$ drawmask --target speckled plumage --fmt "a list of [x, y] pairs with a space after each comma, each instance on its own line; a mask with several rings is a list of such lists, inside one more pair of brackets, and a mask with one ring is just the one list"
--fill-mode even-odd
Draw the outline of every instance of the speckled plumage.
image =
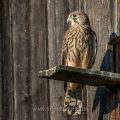
[[[75, 11], [77, 12], [74, 12], [70, 13], [68, 18], [68, 22], [70, 22], [70, 25], [66, 33], [65, 34], [62, 47], [62, 64], [65, 65], [69, 66], [78, 67], [86, 69], [91, 69], [95, 61], [97, 50], [97, 41], [95, 32], [91, 29], [89, 19], [87, 15], [83, 12]], [[82, 101], [81, 104], [77, 107], [80, 109], [74, 110], [70, 110], [70, 104], [73, 103], [73, 100], [72, 103], [70, 99], [72, 98], [74, 98], [69, 95], [69, 91], [73, 92], [80, 88], [81, 90], [81, 85], [79, 84], [71, 83], [67, 83], [67, 89], [65, 97], [64, 106], [64, 111], [68, 113], [69, 114], [74, 114], [72, 115], [80, 114], [81, 112], [81, 108], [79, 108], [81, 106], [82, 108]], [[76, 98], [74, 99], [74, 104], [72, 104], [73, 107], [77, 105], [76, 102], [77, 100], [79, 104], [80, 102], [81, 101]], [[76, 96], [76, 97], [80, 97], [78, 96], [80, 95]]]

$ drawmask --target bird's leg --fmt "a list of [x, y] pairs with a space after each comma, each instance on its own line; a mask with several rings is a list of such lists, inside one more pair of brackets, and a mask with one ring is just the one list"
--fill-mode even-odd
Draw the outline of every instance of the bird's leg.
[[[80, 99], [81, 95], [80, 97], [80, 94], [76, 96], [76, 108], [74, 114], [73, 113], [74, 116], [82, 114], [81, 113], [82, 105], [82, 101]], [[78, 91], [78, 93], [79, 93], [79, 92]]]
[[67, 112], [68, 110], [68, 108], [70, 101], [71, 98], [68, 93], [68, 90], [67, 90], [65, 95], [64, 104], [63, 112]]
[[63, 111], [70, 115], [80, 115], [81, 113], [82, 104], [81, 97], [81, 92], [82, 94], [81, 90], [82, 91], [81, 87], [79, 87], [73, 90], [72, 89], [68, 89], [70, 88], [68, 87], [67, 91], [66, 91], [64, 103], [64, 107]]

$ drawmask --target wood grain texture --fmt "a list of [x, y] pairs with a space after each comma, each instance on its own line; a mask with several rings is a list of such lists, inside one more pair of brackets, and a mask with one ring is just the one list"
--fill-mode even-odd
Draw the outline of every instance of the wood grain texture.
[[[114, 105], [115, 106], [116, 106], [114, 110], [112, 110], [110, 114], [110, 118], [114, 120], [118, 120], [120, 117], [120, 103], [119, 105], [120, 97], [120, 89], [118, 88], [116, 88], [111, 96], [110, 100], [111, 104], [110, 105], [112, 109]], [[117, 0], [116, 1], [114, 4], [114, 8], [116, 12], [115, 13], [115, 21], [114, 25], [115, 23], [114, 27], [115, 25], [115, 30], [117, 35], [120, 35], [120, 2]], [[115, 60], [114, 58], [115, 62], [114, 60], [115, 64], [115, 72], [120, 73], [120, 68], [119, 64], [120, 58], [120, 46], [119, 37], [115, 44], [113, 45], [114, 47], [114, 56]]]
[[[49, 63], [49, 67], [52, 67], [58, 64], [60, 64], [61, 48], [62, 41], [63, 37], [64, 29], [64, 0], [49, 0], [47, 4], [48, 20], [48, 45]], [[53, 120], [65, 120], [66, 118], [67, 117], [63, 114], [62, 110], [64, 95], [64, 87], [63, 82], [55, 81], [50, 81], [49, 85], [50, 95], [50, 108], [56, 108], [52, 110], [54, 111], [50, 111], [50, 119]]]
[[[110, 1], [107, 0], [103, 1], [98, 0], [96, 1], [92, 0], [89, 4], [89, 1], [85, 0], [85, 6], [84, 8], [86, 12], [90, 18], [92, 28], [96, 31], [98, 42], [98, 52], [95, 64], [94, 65], [93, 69], [99, 69], [109, 71], [109, 69], [106, 69], [107, 63], [109, 66], [109, 62], [108, 57], [109, 52], [107, 49], [107, 43], [109, 39], [110, 35], [113, 30], [111, 23], [111, 16], [113, 18], [111, 12], [111, 8], [112, 8], [114, 4], [111, 4]], [[104, 107], [104, 103], [105, 104], [109, 103], [109, 93], [107, 90], [102, 88], [88, 87], [87, 90], [87, 110], [90, 112], [87, 112], [88, 116], [88, 120], [97, 120], [95, 119], [102, 120], [108, 120], [109, 118], [109, 113], [107, 109], [105, 108], [108, 107], [109, 109], [109, 104], [108, 105]], [[98, 96], [100, 97], [97, 97]]]
[[0, 12], [1, 10], [0, 15], [0, 120], [2, 120], [2, 104], [3, 106], [2, 101], [2, 26], [1, 28], [2, 24], [2, 7], [3, 3], [4, 2], [0, 1]]
[[1, 41], [2, 57], [2, 82], [1, 80], [2, 84], [1, 83], [2, 87], [2, 92], [1, 90], [2, 94], [2, 118], [0, 119], [5, 120], [13, 120], [14, 118], [14, 94], [13, 96], [14, 88], [14, 82], [12, 68], [13, 70], [12, 55], [12, 45], [11, 28], [12, 30], [11, 21], [11, 16], [10, 12], [11, 8], [11, 5], [9, 0], [6, 0], [2, 1], [2, 12], [1, 10], [2, 14], [2, 19], [1, 23], [2, 21], [1, 30]]
[[[117, 0], [117, 4], [116, 2], [117, 8], [117, 33], [120, 37], [120, 1], [118, 0]], [[120, 97], [120, 91], [118, 88], [117, 95], [117, 99], [118, 97], [117, 102], [119, 104], [117, 108], [116, 117], [117, 115], [116, 119], [120, 118], [120, 103], [119, 105]], [[116, 61], [119, 61], [115, 64], [118, 65], [119, 64], [120, 58], [120, 53], [118, 55], [118, 60]], [[120, 43], [119, 42], [118, 48], [118, 52], [120, 52]], [[120, 66], [118, 66], [118, 71], [116, 72], [120, 73]]]
[[[13, 21], [12, 19], [13, 29], [13, 42], [14, 50], [13, 54], [14, 58], [14, 86], [15, 92], [14, 90], [15, 109], [16, 113], [15, 115], [15, 119], [21, 120], [21, 119], [25, 120], [27, 119], [32, 120], [34, 119], [49, 120], [49, 111], [45, 108], [48, 108], [48, 84], [47, 80], [42, 81], [44, 80], [41, 79], [38, 83], [38, 80], [37, 73], [39, 69], [43, 69], [47, 68], [47, 30], [46, 9], [46, 1], [38, 0], [33, 0], [35, 1], [30, 0], [20, 1], [13, 0], [12, 3], [12, 13]], [[40, 109], [43, 108], [43, 110]]]
[[105, 86], [109, 88], [111, 85], [111, 87], [118, 86], [120, 85], [120, 74], [116, 73], [101, 71], [96, 71], [92, 70], [84, 69], [73, 67], [61, 65], [54, 67], [47, 70], [39, 71], [39, 77], [42, 78], [46, 78], [56, 80], [68, 82], [79, 83], [81, 83], [85, 85], [101, 86]]
[[[0, 91], [0, 95], [2, 91], [2, 112], [0, 112], [1, 116], [2, 120], [16, 120], [36, 119], [49, 120], [49, 118], [48, 111], [41, 111], [37, 108], [43, 107], [47, 108], [48, 106], [48, 84], [47, 80], [42, 81], [38, 82], [38, 80], [37, 73], [40, 68], [43, 69], [47, 68], [47, 34], [46, 5], [46, 1], [39, 1], [37, 0], [33, 2], [34, 1], [15, 1], [17, 0], [10, 1], [6, 1], [6, 0], [2, 2], [2, 7], [1, 5], [0, 9], [2, 9], [2, 19], [0, 19], [0, 23], [2, 23], [0, 30], [3, 34], [0, 34], [1, 43], [2, 43], [0, 50], [0, 58], [1, 56], [1, 51], [2, 53], [2, 70], [2, 79], [0, 82], [2, 82], [2, 90]], [[0, 59], [0, 68], [1, 66], [1, 57]], [[1, 111], [1, 105], [0, 107], [0, 111]], [[42, 11], [40, 10], [42, 7]], [[36, 109], [38, 110], [34, 110], [34, 108]]]

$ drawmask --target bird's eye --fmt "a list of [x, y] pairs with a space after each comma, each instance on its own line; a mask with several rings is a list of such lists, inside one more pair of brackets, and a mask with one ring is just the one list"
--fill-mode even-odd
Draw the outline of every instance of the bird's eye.
[[77, 17], [74, 13], [73, 16], [73, 18], [76, 18]]

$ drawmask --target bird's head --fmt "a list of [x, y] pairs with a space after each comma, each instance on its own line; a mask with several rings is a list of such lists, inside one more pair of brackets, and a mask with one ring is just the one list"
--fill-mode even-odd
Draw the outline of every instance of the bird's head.
[[87, 14], [83, 13], [85, 12], [76, 11], [75, 12], [71, 12], [68, 17], [67, 22], [69, 22], [71, 26], [77, 26], [75, 25], [86, 26], [90, 26], [90, 22], [88, 17]]

